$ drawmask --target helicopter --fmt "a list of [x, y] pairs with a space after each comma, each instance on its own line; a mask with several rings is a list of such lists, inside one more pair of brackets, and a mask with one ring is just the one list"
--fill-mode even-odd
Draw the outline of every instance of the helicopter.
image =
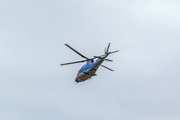
[[[97, 75], [96, 72], [99, 67], [100, 66], [101, 66], [111, 71], [115, 71], [101, 64], [105, 61], [108, 61], [113, 62], [112, 60], [108, 59], [106, 59], [109, 54], [112, 54], [120, 51], [118, 50], [111, 52], [109, 52], [109, 48], [111, 43], [109, 43], [107, 49], [105, 47], [105, 53], [104, 55], [96, 56], [92, 57], [94, 58], [88, 58], [77, 51], [67, 44], [63, 44], [78, 54], [82, 57], [86, 59], [87, 60], [75, 61], [77, 62], [72, 62], [61, 64], [59, 65], [63, 66], [66, 65], [79, 63], [86, 62], [86, 64], [84, 64], [80, 70], [79, 70], [75, 79], [75, 83], [76, 81], [77, 83], [85, 81], [92, 78], [92, 76], [96, 76]], [[97, 58], [97, 59], [95, 62], [94, 59], [95, 59]]]

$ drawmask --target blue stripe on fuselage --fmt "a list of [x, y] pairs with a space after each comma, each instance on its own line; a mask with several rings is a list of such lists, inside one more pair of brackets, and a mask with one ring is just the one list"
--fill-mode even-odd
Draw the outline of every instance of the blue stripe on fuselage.
[[101, 59], [97, 59], [99, 60], [96, 60], [96, 62], [91, 62], [93, 63], [85, 64], [79, 71], [81, 72], [78, 72], [79, 74], [78, 73], [76, 77], [77, 80], [78, 75], [80, 76], [82, 73], [87, 72], [91, 69], [96, 67], [100, 67], [98, 66], [105, 60]]

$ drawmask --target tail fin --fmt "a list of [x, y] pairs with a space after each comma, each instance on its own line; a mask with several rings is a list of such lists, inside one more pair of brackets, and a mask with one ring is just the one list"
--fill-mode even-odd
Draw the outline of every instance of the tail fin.
[[111, 43], [109, 43], [106, 51], [105, 50], [105, 54], [108, 54], [109, 52], [109, 48]]

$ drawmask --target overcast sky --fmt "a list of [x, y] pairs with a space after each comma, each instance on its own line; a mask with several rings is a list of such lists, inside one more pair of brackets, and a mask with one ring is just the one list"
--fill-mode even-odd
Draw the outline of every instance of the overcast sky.
[[[180, 0], [152, 0], [148, 1], [142, 0], [53, 0], [0, 0], [0, 119], [3, 120], [122, 120], [180, 120], [180, 36]], [[110, 51], [119, 50], [121, 52], [108, 56], [114, 63], [106, 62], [102, 64], [115, 70], [115, 73], [100, 67], [97, 72], [97, 76], [88, 81], [76, 84], [74, 80], [78, 71], [84, 63], [82, 63], [66, 66], [61, 66], [58, 64], [80, 60], [85, 60], [64, 45], [66, 43], [71, 46], [84, 55], [90, 58], [96, 55], [104, 54], [104, 48], [111, 42]]]

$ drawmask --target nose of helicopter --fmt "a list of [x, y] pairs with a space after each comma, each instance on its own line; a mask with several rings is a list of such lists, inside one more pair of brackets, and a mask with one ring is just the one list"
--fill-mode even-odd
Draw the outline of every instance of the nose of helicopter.
[[78, 76], [75, 80], [76, 83], [77, 81], [77, 83], [81, 81], [78, 80]]

